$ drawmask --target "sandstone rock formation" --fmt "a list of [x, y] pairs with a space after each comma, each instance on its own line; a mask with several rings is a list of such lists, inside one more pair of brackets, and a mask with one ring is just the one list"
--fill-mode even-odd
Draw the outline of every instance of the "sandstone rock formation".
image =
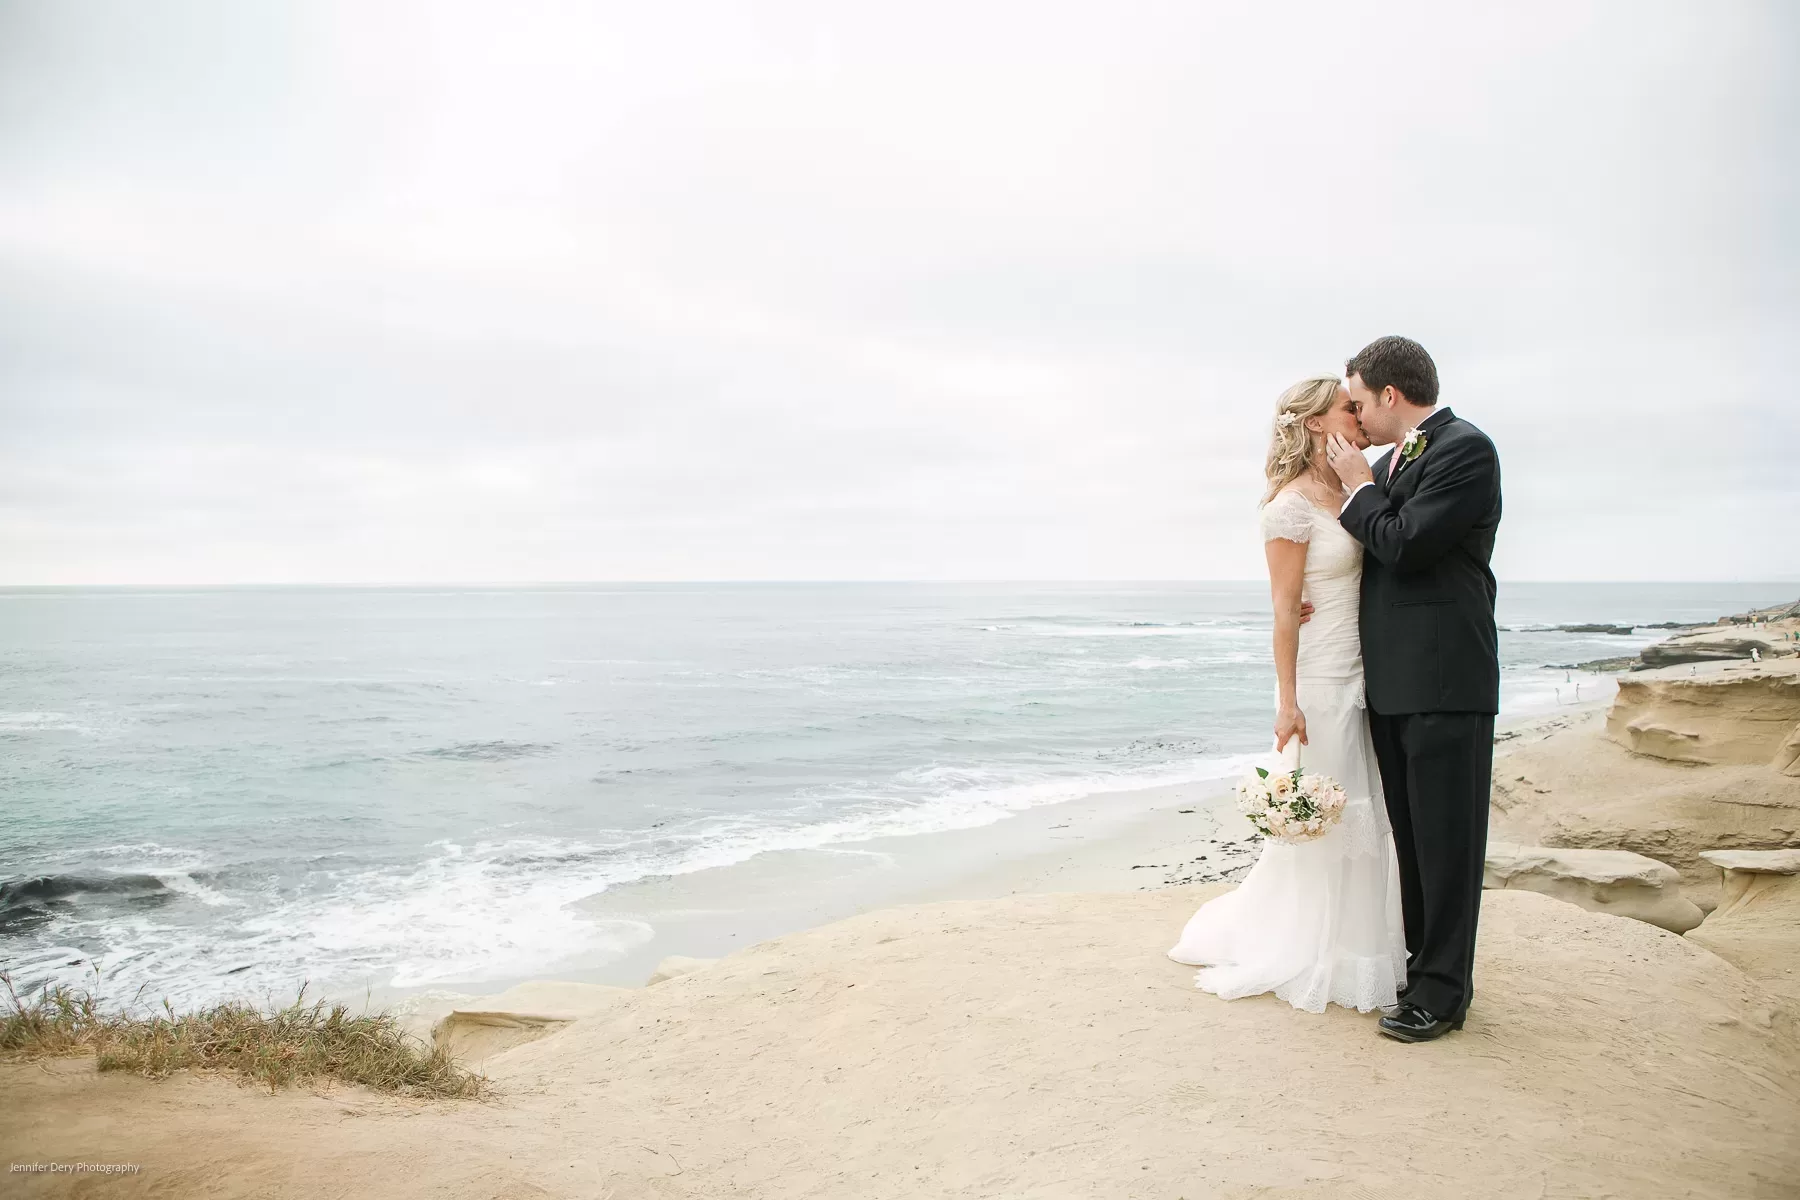
[[1707, 911], [1717, 902], [1721, 876], [1699, 853], [1716, 848], [1771, 849], [1800, 846], [1800, 770], [1794, 764], [1800, 741], [1800, 666], [1787, 662], [1706, 666], [1622, 677], [1620, 695], [1610, 714], [1558, 718], [1510, 734], [1496, 749], [1490, 835], [1493, 841], [1546, 846], [1629, 850], [1674, 866], [1682, 875], [1687, 896]]
[[[1739, 850], [1716, 850], [1701, 852], [1700, 859], [1721, 869], [1727, 882], [1735, 880], [1744, 886], [1756, 875], [1800, 875], [1800, 848], [1769, 851]], [[1727, 887], [1725, 899], [1730, 899], [1732, 889]]]
[[431, 1042], [448, 1048], [458, 1058], [475, 1066], [494, 1054], [545, 1036], [578, 1019], [602, 1013], [635, 993], [631, 989], [567, 982], [533, 981], [453, 1009], [432, 1025]]
[[1715, 765], [1770, 764], [1780, 769], [1793, 761], [1786, 748], [1800, 730], [1800, 663], [1787, 661], [1754, 666], [1737, 664], [1700, 673], [1658, 671], [1622, 677], [1605, 727], [1610, 738], [1636, 753], [1671, 761]]
[[1703, 632], [1675, 637], [1645, 648], [1638, 658], [1645, 670], [1689, 664], [1751, 659], [1753, 650], [1767, 657], [1779, 656], [1783, 651], [1762, 640], [1708, 630]]
[[1785, 775], [1800, 776], [1800, 724], [1795, 729], [1779, 748], [1771, 765]]
[[659, 962], [653, 973], [647, 981], [646, 986], [653, 985], [709, 967], [720, 960], [709, 958], [699, 958], [675, 955], [666, 957]]
[[1681, 872], [1688, 897], [1707, 910], [1717, 901], [1719, 871], [1699, 858], [1702, 851], [1721, 846], [1766, 850], [1800, 845], [1800, 779], [1765, 766], [1702, 767], [1634, 754], [1605, 737], [1600, 713], [1588, 720], [1535, 736], [1522, 736], [1496, 747], [1490, 836], [1495, 840], [1551, 846], [1629, 850], [1671, 865]]
[[1564, 900], [1585, 909], [1639, 920], [1679, 934], [1700, 925], [1704, 913], [1682, 894], [1680, 873], [1666, 864], [1629, 851], [1596, 849], [1575, 849], [1490, 843], [1487, 849], [1484, 888], [1526, 890]]
[[1700, 857], [1723, 870], [1722, 895], [1718, 908], [1690, 936], [1690, 940], [1707, 947], [1770, 988], [1800, 1010], [1800, 850], [1773, 851], [1709, 851]]
[[1766, 660], [1800, 656], [1800, 600], [1795, 602], [1725, 618], [1711, 625], [1685, 628], [1667, 639], [1642, 651], [1631, 669], [1642, 670], [1689, 664], [1751, 659], [1755, 654]]

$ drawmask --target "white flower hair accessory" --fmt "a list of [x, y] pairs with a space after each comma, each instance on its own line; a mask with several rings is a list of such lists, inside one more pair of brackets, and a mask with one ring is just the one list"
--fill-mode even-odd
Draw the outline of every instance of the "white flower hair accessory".
[[1298, 423], [1301, 418], [1295, 413], [1290, 411], [1281, 413], [1276, 419], [1276, 426], [1281, 429], [1289, 428]]

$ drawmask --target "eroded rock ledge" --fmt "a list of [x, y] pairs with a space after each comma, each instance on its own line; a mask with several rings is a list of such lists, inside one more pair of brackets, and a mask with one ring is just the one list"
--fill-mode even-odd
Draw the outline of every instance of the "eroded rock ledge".
[[1677, 868], [1688, 898], [1709, 911], [1717, 902], [1722, 874], [1700, 854], [1717, 849], [1767, 850], [1800, 847], [1800, 662], [1714, 664], [1622, 677], [1619, 696], [1609, 714], [1555, 718], [1521, 730], [1497, 748], [1492, 793], [1492, 840], [1524, 845], [1633, 851]]
[[[1705, 626], [1651, 626], [1645, 628], [1676, 628], [1682, 630], [1627, 661], [1630, 670], [1639, 671], [1691, 664], [1746, 660], [1759, 657], [1765, 660], [1800, 657], [1800, 601], [1720, 619]], [[1621, 666], [1608, 666], [1595, 669], [1626, 669]]]
[[1697, 905], [1682, 894], [1680, 874], [1670, 865], [1627, 850], [1577, 849], [1492, 843], [1488, 844], [1483, 884], [1487, 889], [1531, 891], [1567, 901], [1587, 910], [1632, 918], [1681, 934], [1700, 925], [1704, 914]]
[[1723, 874], [1719, 907], [1689, 936], [1764, 984], [1800, 1011], [1800, 849], [1767, 851], [1707, 851], [1700, 856]]
[[1800, 746], [1800, 663], [1785, 660], [1778, 663], [1732, 665], [1702, 673], [1676, 670], [1644, 673], [1620, 678], [1618, 694], [1605, 722], [1608, 737], [1635, 753], [1676, 762], [1716, 765], [1768, 764], [1779, 770], [1792, 769]]
[[530, 981], [493, 996], [470, 998], [437, 1019], [431, 1028], [431, 1043], [447, 1048], [461, 1060], [477, 1067], [487, 1058], [548, 1035], [577, 1020], [601, 1014], [633, 995], [634, 989], [558, 981]]

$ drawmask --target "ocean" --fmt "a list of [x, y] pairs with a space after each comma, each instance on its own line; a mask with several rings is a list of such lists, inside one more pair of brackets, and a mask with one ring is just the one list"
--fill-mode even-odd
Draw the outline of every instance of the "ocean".
[[[690, 878], [764, 854], [983, 825], [1077, 796], [1228, 777], [1268, 744], [1273, 686], [1265, 584], [713, 584], [346, 588], [0, 588], [0, 965], [20, 988], [88, 980], [98, 965], [107, 994], [167, 998], [178, 1005], [314, 989], [464, 987], [607, 961], [644, 940], [642, 924], [596, 918], [580, 901], [652, 877]], [[1627, 654], [1663, 636], [1648, 623], [1705, 620], [1792, 598], [1793, 584], [1504, 584], [1500, 594], [1505, 709], [1513, 715], [1594, 697], [1607, 681], [1550, 666]], [[1631, 634], [1557, 632], [1575, 622], [1631, 626]]]

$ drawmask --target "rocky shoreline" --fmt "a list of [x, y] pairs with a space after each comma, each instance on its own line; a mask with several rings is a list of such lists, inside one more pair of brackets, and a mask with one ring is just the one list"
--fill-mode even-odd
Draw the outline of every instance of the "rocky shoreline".
[[1553, 628], [1561, 632], [1627, 636], [1647, 630], [1675, 631], [1672, 635], [1632, 655], [1613, 656], [1579, 663], [1549, 664], [1555, 669], [1606, 673], [1650, 670], [1695, 663], [1726, 662], [1800, 656], [1800, 601], [1723, 618], [1710, 624], [1694, 625], [1672, 622], [1635, 626], [1600, 624], [1557, 625]]

